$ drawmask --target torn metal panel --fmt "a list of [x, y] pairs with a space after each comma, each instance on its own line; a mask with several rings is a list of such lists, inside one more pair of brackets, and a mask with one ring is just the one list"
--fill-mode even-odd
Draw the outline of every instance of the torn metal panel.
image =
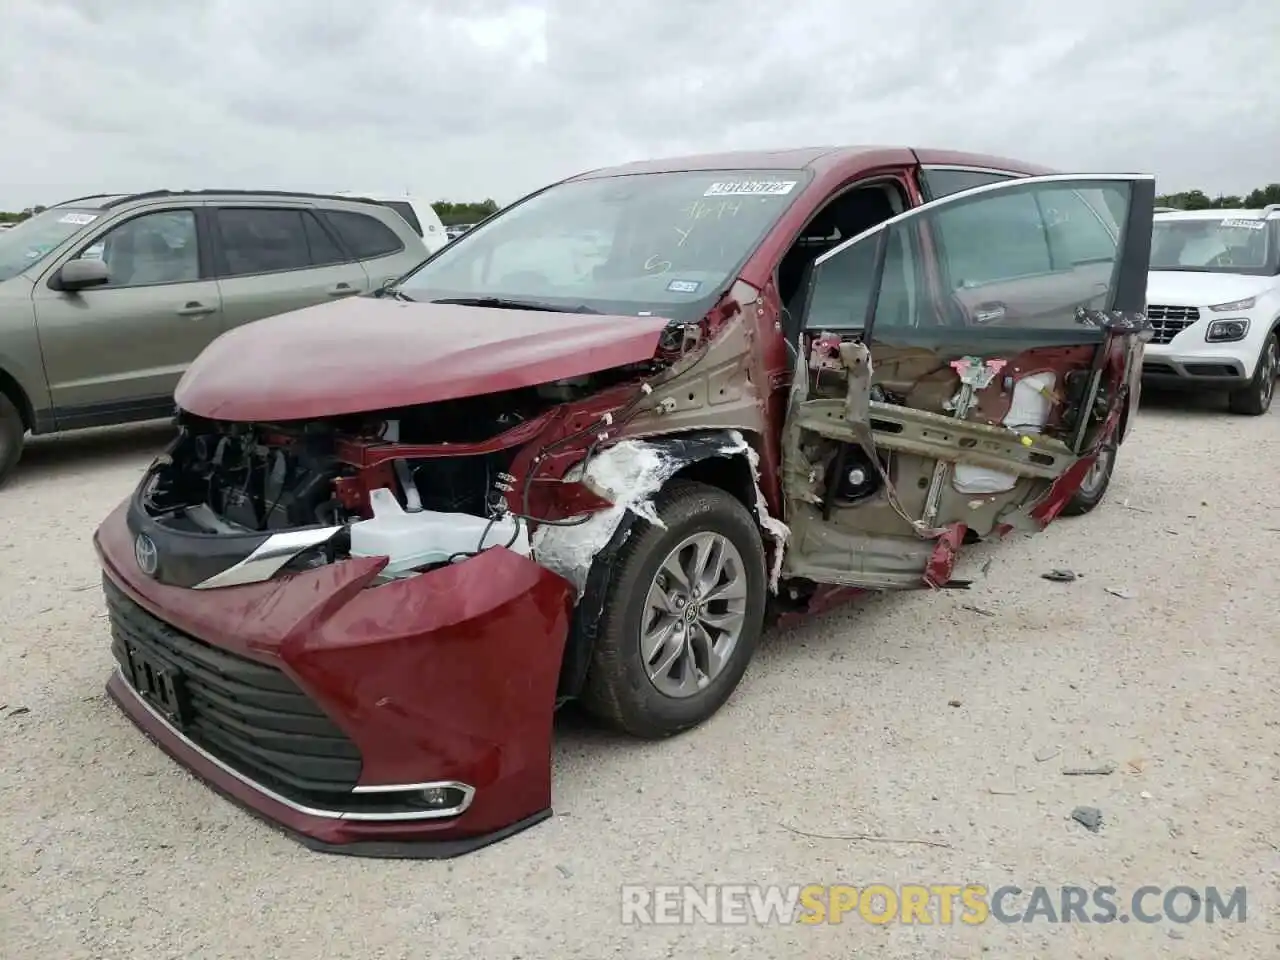
[[[986, 467], [1023, 476], [1052, 479], [1061, 474], [1076, 458], [1070, 448], [1060, 440], [1042, 435], [1016, 434], [1004, 426], [995, 426], [901, 406], [873, 401], [870, 405], [872, 433], [875, 444], [882, 449]], [[842, 423], [832, 421], [830, 410], [838, 401], [815, 400], [805, 405], [802, 417], [809, 428], [835, 439], [850, 438], [854, 431], [842, 430]]]
[[[877, 453], [871, 414], [870, 385], [872, 370], [870, 352], [862, 343], [846, 342], [833, 347], [847, 376], [845, 398], [808, 400], [808, 370], [813, 360], [799, 351], [783, 439], [783, 489], [791, 538], [781, 572], [825, 583], [880, 589], [917, 587], [934, 547], [898, 501], [891, 478]], [[826, 502], [831, 464], [814, 460], [813, 439], [842, 441], [858, 446], [870, 467], [879, 473], [881, 485], [874, 502], [855, 506], [860, 521], [876, 520], [871, 526], [861, 522], [847, 526], [827, 519], [817, 504]], [[816, 373], [832, 367], [819, 363]]]
[[808, 504], [798, 504], [790, 522], [791, 540], [783, 568], [787, 575], [804, 577], [821, 583], [882, 590], [915, 588], [922, 585], [922, 575], [935, 552], [935, 541], [919, 536], [905, 524], [900, 532], [885, 534], [868, 533], [844, 528], [823, 521], [820, 510]]
[[685, 466], [714, 457], [744, 456], [751, 467], [756, 498], [755, 511], [762, 527], [777, 544], [775, 566], [779, 564], [789, 532], [784, 524], [770, 516], [759, 483], [759, 457], [740, 431], [730, 430], [624, 440], [592, 456], [585, 464], [566, 473], [565, 478], [580, 483], [613, 505], [584, 519], [568, 523], [541, 525], [532, 537], [532, 555], [542, 565], [572, 582], [582, 596], [594, 558], [609, 545], [628, 511], [656, 526], [664, 526], [654, 507], [653, 498]]
[[[1077, 455], [1064, 441], [1042, 433], [1055, 401], [1056, 362], [1037, 374], [1023, 368], [1023, 362], [964, 355], [950, 360], [914, 352], [898, 354], [898, 375], [905, 361], [919, 371], [902, 385], [909, 392], [926, 377], [933, 384], [931, 409], [886, 400], [881, 387], [872, 383], [871, 354], [863, 343], [824, 343], [821, 357], [808, 356], [797, 367], [784, 437], [784, 489], [792, 538], [782, 572], [826, 583], [885, 589], [943, 585], [967, 529], [982, 537], [1004, 527], [1025, 526], [1053, 483], [1077, 463]], [[838, 374], [828, 361], [834, 352], [845, 375], [843, 397], [832, 388], [809, 400], [810, 383]], [[880, 473], [881, 486], [866, 496], [836, 493], [870, 470]], [[1008, 395], [998, 423], [988, 422], [981, 392], [989, 388]], [[1088, 359], [1089, 351], [1052, 358], [1072, 367]], [[862, 451], [853, 470], [848, 470], [850, 450]]]
[[713, 332], [707, 334], [699, 328], [699, 341], [668, 369], [650, 381], [652, 392], [645, 405], [622, 426], [622, 435], [633, 438], [712, 428], [741, 430], [753, 434], [763, 434], [767, 428], [762, 387], [768, 380], [752, 367], [759, 364], [759, 347], [755, 327], [759, 320], [759, 312], [755, 304], [760, 292], [740, 281], [734, 285], [726, 302], [737, 305]]
[[539, 564], [563, 577], [575, 586], [581, 597], [594, 557], [610, 542], [628, 509], [654, 524], [662, 524], [653, 507], [652, 498], [684, 464], [653, 444], [638, 440], [624, 440], [593, 456], [583, 467], [580, 481], [610, 501], [614, 506], [591, 515], [582, 522], [539, 525], [532, 538], [532, 555]]
[[777, 593], [785, 553], [790, 536], [790, 530], [784, 522], [770, 515], [767, 502], [760, 483], [760, 458], [756, 451], [738, 431], [731, 431], [733, 443], [719, 451], [726, 455], [745, 455], [751, 467], [755, 500], [755, 512], [757, 521], [763, 531], [775, 543], [769, 578], [769, 585], [771, 592]]
[[923, 578], [926, 585], [932, 588], [941, 588], [951, 583], [952, 573], [968, 527], [963, 523], [957, 522], [948, 526], [945, 533], [936, 539], [933, 552], [925, 568]]
[[[783, 440], [783, 496], [817, 503], [820, 498], [814, 487], [822, 472], [810, 461], [803, 448], [806, 430], [823, 437], [838, 438], [858, 445], [870, 465], [881, 477], [884, 498], [914, 528], [914, 522], [901, 508], [893, 485], [877, 453], [870, 410], [875, 405], [869, 397], [873, 369], [870, 352], [864, 344], [851, 341], [838, 344], [837, 353], [841, 367], [847, 374], [844, 400], [808, 400], [808, 381], [803, 362], [798, 355]], [[812, 413], [816, 405], [822, 405], [819, 413]]]

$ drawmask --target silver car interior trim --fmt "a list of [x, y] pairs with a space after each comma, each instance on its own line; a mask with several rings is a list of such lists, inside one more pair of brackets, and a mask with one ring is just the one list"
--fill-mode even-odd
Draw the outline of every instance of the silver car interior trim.
[[314, 529], [290, 531], [273, 534], [246, 557], [234, 565], [195, 585], [193, 589], [209, 589], [242, 585], [269, 580], [287, 563], [303, 551], [324, 544], [341, 530], [341, 525]]
[[1025, 173], [997, 168], [947, 164], [922, 164], [921, 169], [927, 173], [931, 171], [975, 173], [980, 174], [987, 174], [1012, 178], [1025, 178], [1031, 175]]
[[292, 801], [246, 776], [194, 742], [177, 729], [139, 694], [117, 665], [115, 672], [134, 701], [144, 709], [185, 746], [242, 784], [271, 800], [304, 815], [332, 820], [382, 822], [444, 819], [457, 817], [468, 809], [475, 795], [475, 789], [468, 785], [451, 781], [398, 787], [355, 788], [352, 792], [389, 792], [393, 790], [415, 791], [432, 787], [453, 788], [463, 790], [463, 800], [454, 807], [419, 811], [405, 811], [388, 813], [339, 811], [314, 808]]

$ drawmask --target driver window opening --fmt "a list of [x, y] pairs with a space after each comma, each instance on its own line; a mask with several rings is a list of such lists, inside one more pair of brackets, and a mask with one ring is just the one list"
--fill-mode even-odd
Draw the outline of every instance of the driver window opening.
[[[778, 293], [783, 306], [791, 315], [795, 316], [807, 271], [818, 257], [849, 239], [906, 210], [905, 198], [896, 182], [881, 182], [857, 186], [834, 198], [814, 216], [781, 260], [777, 273]], [[865, 289], [871, 278], [850, 276], [850, 283]]]

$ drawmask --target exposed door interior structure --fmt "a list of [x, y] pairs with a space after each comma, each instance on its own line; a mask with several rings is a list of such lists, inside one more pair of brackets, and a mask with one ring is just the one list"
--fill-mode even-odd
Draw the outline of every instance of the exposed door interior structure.
[[783, 489], [791, 538], [783, 570], [811, 581], [877, 588], [912, 587], [931, 580], [931, 564], [940, 546], [1010, 528], [1037, 528], [1032, 512], [1055, 481], [1111, 440], [1125, 384], [1124, 360], [1142, 328], [1154, 185], [1148, 177], [1025, 177], [961, 191], [899, 215], [818, 255], [791, 307], [801, 329], [783, 446]]

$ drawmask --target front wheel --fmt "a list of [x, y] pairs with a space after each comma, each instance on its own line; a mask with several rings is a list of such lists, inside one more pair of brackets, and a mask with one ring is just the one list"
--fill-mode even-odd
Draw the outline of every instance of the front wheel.
[[586, 709], [615, 727], [640, 738], [660, 740], [706, 721], [729, 698], [747, 669], [762, 630], [767, 586], [763, 541], [753, 517], [738, 500], [722, 490], [700, 483], [676, 481], [659, 493], [654, 506], [664, 527], [641, 521], [618, 552], [582, 696]]
[[1229, 394], [1229, 409], [1234, 413], [1255, 416], [1265, 414], [1271, 406], [1280, 355], [1276, 334], [1272, 333], [1264, 344], [1254, 376], [1248, 385]]

